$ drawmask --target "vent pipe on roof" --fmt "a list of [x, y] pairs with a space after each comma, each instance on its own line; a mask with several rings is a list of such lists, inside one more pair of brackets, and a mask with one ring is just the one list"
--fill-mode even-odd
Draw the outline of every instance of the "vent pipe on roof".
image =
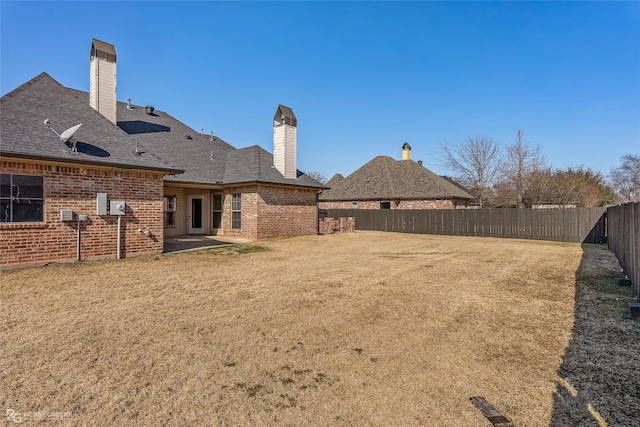
[[423, 165], [423, 161], [422, 160], [418, 160], [418, 163], [421, 167]]
[[154, 107], [150, 105], [147, 105], [145, 108], [147, 114], [152, 115], [154, 114]]
[[132, 110], [133, 109], [131, 103], [131, 98], [128, 98], [127, 103], [127, 108], [128, 110]]

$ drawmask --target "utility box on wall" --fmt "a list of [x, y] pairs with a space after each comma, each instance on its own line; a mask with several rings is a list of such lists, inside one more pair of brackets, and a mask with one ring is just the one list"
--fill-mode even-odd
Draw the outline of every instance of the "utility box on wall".
[[108, 214], [107, 209], [107, 193], [97, 193], [96, 205], [97, 209], [96, 210], [96, 214], [100, 216]]
[[73, 221], [74, 217], [73, 212], [71, 209], [62, 209], [60, 212], [60, 217], [61, 221]]
[[124, 215], [125, 213], [125, 202], [123, 201], [111, 201], [110, 204], [110, 215]]

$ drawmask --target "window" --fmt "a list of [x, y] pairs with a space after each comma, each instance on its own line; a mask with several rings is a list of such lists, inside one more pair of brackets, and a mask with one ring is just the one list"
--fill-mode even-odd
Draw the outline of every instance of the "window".
[[380, 202], [380, 209], [389, 209], [391, 208], [389, 200], [384, 202]]
[[232, 229], [241, 229], [241, 194], [232, 194], [232, 204], [231, 208], [232, 212]]
[[176, 195], [171, 195], [164, 197], [164, 209], [165, 213], [164, 218], [164, 223], [165, 228], [175, 228]]
[[358, 201], [352, 201], [352, 207], [353, 209], [357, 209], [358, 207]]
[[42, 222], [44, 219], [44, 201], [43, 176], [18, 175], [8, 174], [0, 174], [0, 222]]
[[212, 226], [213, 229], [217, 229], [221, 228], [222, 210], [222, 194], [213, 194], [213, 200], [212, 207], [213, 205]]

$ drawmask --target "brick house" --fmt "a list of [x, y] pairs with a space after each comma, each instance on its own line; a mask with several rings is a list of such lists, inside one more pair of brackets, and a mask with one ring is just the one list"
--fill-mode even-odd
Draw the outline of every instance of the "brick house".
[[411, 147], [406, 142], [402, 148], [402, 160], [396, 160], [387, 156], [378, 156], [373, 159], [345, 178], [338, 174], [331, 178], [325, 185], [331, 189], [323, 191], [319, 198], [319, 209], [452, 209], [462, 206], [467, 206], [474, 197], [463, 190], [424, 167], [421, 162], [416, 162], [411, 159]]
[[[191, 234], [207, 234], [259, 239], [269, 237], [315, 234], [317, 229], [317, 194], [325, 187], [297, 170], [295, 156], [297, 120], [291, 108], [278, 105], [274, 119], [274, 156], [258, 146], [237, 149], [218, 137], [195, 131], [168, 114], [151, 107], [116, 101], [116, 53], [113, 45], [93, 39], [90, 57], [90, 93], [65, 87], [44, 72], [0, 98], [0, 265], [123, 256], [163, 252], [164, 237]], [[122, 213], [115, 209], [122, 204]]]

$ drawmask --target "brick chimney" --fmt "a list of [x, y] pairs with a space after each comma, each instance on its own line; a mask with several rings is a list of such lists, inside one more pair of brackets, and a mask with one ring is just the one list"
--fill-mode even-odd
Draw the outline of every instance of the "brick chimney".
[[281, 173], [286, 178], [293, 179], [297, 179], [296, 158], [296, 146], [297, 120], [291, 108], [279, 104], [273, 121], [274, 129], [274, 153], [273, 157], [274, 165]]
[[111, 44], [96, 39], [92, 39], [92, 43], [90, 57], [90, 106], [96, 110], [116, 125], [117, 124], [116, 111], [116, 54], [115, 47]]

